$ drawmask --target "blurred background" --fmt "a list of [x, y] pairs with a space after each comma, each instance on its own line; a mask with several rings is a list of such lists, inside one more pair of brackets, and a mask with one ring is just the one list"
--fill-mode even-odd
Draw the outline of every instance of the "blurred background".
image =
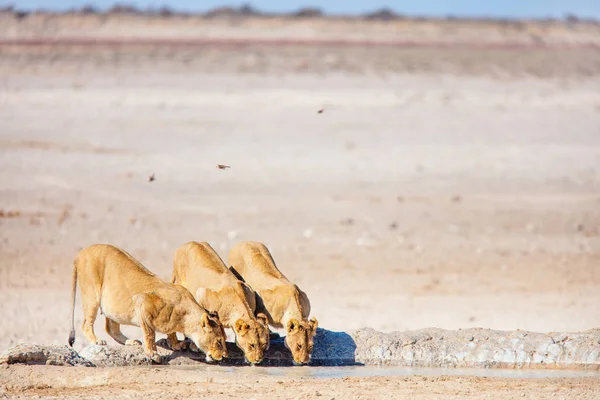
[[[169, 279], [175, 248], [188, 241], [209, 241], [226, 262], [231, 245], [244, 240], [262, 241], [269, 247], [281, 271], [307, 293], [322, 328], [344, 331], [367, 326], [381, 331], [481, 327], [506, 330], [573, 331], [599, 327], [600, 306], [600, 4], [596, 1], [498, 1], [410, 2], [324, 1], [315, 6], [299, 1], [213, 2], [89, 2], [31, 0], [0, 4], [0, 316], [0, 348], [20, 342], [66, 343], [69, 330], [69, 303], [72, 262], [79, 250], [94, 243], [109, 243], [125, 249], [162, 278]], [[95, 328], [100, 338], [108, 339], [101, 316]], [[140, 338], [139, 328], [127, 328], [127, 335]], [[76, 325], [83, 320], [78, 299]], [[78, 329], [77, 347], [86, 344]]]

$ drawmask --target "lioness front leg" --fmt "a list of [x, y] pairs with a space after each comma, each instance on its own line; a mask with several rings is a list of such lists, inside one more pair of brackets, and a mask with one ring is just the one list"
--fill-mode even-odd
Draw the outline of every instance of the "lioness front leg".
[[157, 363], [161, 363], [162, 359], [160, 355], [158, 354], [156, 345], [155, 340], [155, 330], [151, 327], [144, 323], [143, 322], [141, 326], [143, 331], [144, 337], [144, 352], [147, 358]]
[[174, 351], [181, 351], [185, 350], [187, 346], [186, 345], [185, 341], [179, 341], [176, 335], [176, 333], [172, 333], [167, 335], [167, 340], [170, 348]]
[[120, 344], [125, 345], [140, 345], [142, 344], [139, 340], [129, 339], [121, 332], [120, 328], [120, 324], [106, 317], [106, 322], [105, 327], [108, 334], [116, 341]]
[[152, 315], [150, 311], [154, 308], [151, 302], [151, 295], [145, 294], [140, 294], [135, 301], [136, 313], [139, 319], [141, 328], [144, 336], [144, 351], [147, 358], [157, 363], [161, 363], [161, 358], [157, 351], [155, 340], [155, 330]]

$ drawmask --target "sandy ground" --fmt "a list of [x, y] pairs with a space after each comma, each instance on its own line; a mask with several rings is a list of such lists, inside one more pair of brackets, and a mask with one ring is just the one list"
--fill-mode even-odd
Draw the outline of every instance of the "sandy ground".
[[49, 377], [45, 371], [47, 367], [12, 366], [0, 369], [0, 396], [20, 398], [53, 398], [70, 399], [93, 398], [132, 399], [136, 398], [153, 399], [164, 399], [166, 393], [172, 398], [182, 399], [193, 398], [223, 399], [227, 398], [268, 399], [292, 398], [297, 399], [316, 398], [329, 399], [375, 399], [398, 398], [423, 399], [439, 398], [500, 399], [596, 399], [600, 394], [600, 379], [592, 377], [574, 378], [520, 379], [444, 376], [354, 377], [326, 379], [296, 376], [292, 373], [282, 376], [270, 376], [261, 374], [259, 368], [248, 368], [244, 371], [233, 371], [166, 369], [134, 368], [121, 369], [101, 368], [86, 369], [82, 368], [54, 367], [57, 376]]
[[175, 398], [179, 399], [198, 398], [223, 399], [227, 398], [268, 399], [290, 398], [297, 399], [315, 398], [326, 399], [378, 399], [399, 398], [422, 399], [440, 398], [499, 399], [596, 399], [600, 394], [600, 379], [592, 377], [572, 378], [519, 379], [443, 376], [351, 377], [327, 379], [296, 376], [292, 373], [282, 376], [271, 376], [260, 374], [260, 368], [247, 368], [243, 371], [231, 371], [134, 368], [121, 369], [99, 368], [88, 369], [84, 368], [54, 367], [56, 375], [48, 376], [47, 367], [13, 366], [0, 369], [0, 397], [17, 398], [54, 398], [69, 399], [96, 398], [129, 399], [139, 398], [152, 399]]
[[[121, 246], [163, 278], [169, 277], [174, 249], [189, 240], [208, 240], [226, 261], [229, 248], [241, 239], [266, 242], [283, 272], [306, 291], [322, 327], [343, 331], [367, 326], [384, 331], [437, 327], [449, 329], [476, 327], [541, 331], [572, 331], [596, 328], [600, 317], [600, 56], [595, 49], [535, 50], [344, 49], [298, 46], [156, 48], [151, 46], [111, 48], [35, 47], [1, 46], [0, 51], [0, 289], [0, 349], [19, 342], [66, 344], [72, 260], [80, 249], [96, 242]], [[391, 389], [404, 396], [515, 397], [523, 392], [581, 398], [593, 385], [587, 380], [514, 381], [478, 378], [441, 378], [424, 383], [421, 378], [355, 378], [336, 382], [331, 397], [343, 398], [362, 390], [384, 399]], [[238, 392], [277, 394], [276, 379], [232, 381], [223, 375], [212, 386], [176, 373], [154, 385], [150, 375], [133, 385], [151, 397], [178, 387], [178, 395], [189, 396], [187, 389]], [[316, 391], [329, 396], [327, 380], [288, 379], [286, 385], [309, 397]], [[25, 395], [88, 397], [90, 389], [71, 387], [67, 390], [34, 386]], [[110, 396], [134, 396], [116, 382]], [[39, 370], [11, 367], [3, 376]], [[101, 318], [96, 324], [99, 337], [107, 339]], [[140, 339], [139, 328], [124, 328], [126, 334]], [[78, 330], [76, 348], [86, 343]], [[218, 170], [216, 164], [230, 164], [232, 169]], [[138, 370], [130, 370], [123, 379], [136, 376]], [[82, 323], [78, 304], [75, 324]]]

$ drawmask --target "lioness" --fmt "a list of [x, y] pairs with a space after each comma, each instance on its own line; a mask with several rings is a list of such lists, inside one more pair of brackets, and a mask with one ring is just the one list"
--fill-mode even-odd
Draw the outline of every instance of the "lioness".
[[[97, 339], [93, 327], [99, 307], [106, 318], [106, 331], [117, 343], [129, 345], [142, 343], [126, 338], [120, 330], [120, 324], [141, 326], [144, 336], [144, 348], [146, 356], [156, 362], [160, 362], [155, 343], [155, 331], [172, 335], [176, 332], [181, 332], [195, 343], [207, 355], [207, 361], [220, 360], [227, 355], [224, 329], [216, 315], [211, 315], [195, 301], [192, 295], [183, 287], [165, 282], [157, 277], [126, 252], [110, 245], [93, 245], [80, 251], [74, 262], [72, 286], [71, 330], [68, 344], [72, 346], [75, 340], [74, 313], [77, 283], [80, 285], [84, 315], [82, 329], [89, 342], [105, 346], [105, 341]], [[169, 345], [176, 351], [183, 347], [181, 343], [169, 341]]]
[[268, 320], [265, 314], [260, 313], [255, 316], [256, 299], [254, 291], [246, 284], [240, 281], [228, 268], [212, 247], [207, 243], [188, 242], [176, 250], [174, 261], [174, 271], [170, 283], [177, 283], [189, 290], [195, 297], [199, 304], [209, 310], [218, 312], [219, 317], [225, 327], [233, 329], [237, 346], [244, 352], [246, 360], [252, 364], [260, 363], [269, 344]]
[[314, 318], [307, 320], [310, 313], [310, 303], [305, 293], [292, 283], [279, 271], [269, 251], [264, 244], [257, 242], [240, 242], [232, 248], [229, 255], [229, 261], [233, 272], [237, 274], [257, 292], [261, 299], [270, 324], [276, 328], [285, 327], [287, 333], [284, 343], [291, 352], [295, 363], [300, 364], [308, 363], [313, 347], [313, 339], [319, 322]]

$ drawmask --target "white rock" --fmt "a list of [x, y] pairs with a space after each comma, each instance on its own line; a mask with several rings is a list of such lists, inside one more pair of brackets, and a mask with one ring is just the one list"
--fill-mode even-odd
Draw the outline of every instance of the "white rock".
[[363, 247], [372, 247], [377, 246], [379, 242], [378, 242], [377, 238], [366, 232], [363, 232], [361, 236], [356, 240], [356, 245]]

